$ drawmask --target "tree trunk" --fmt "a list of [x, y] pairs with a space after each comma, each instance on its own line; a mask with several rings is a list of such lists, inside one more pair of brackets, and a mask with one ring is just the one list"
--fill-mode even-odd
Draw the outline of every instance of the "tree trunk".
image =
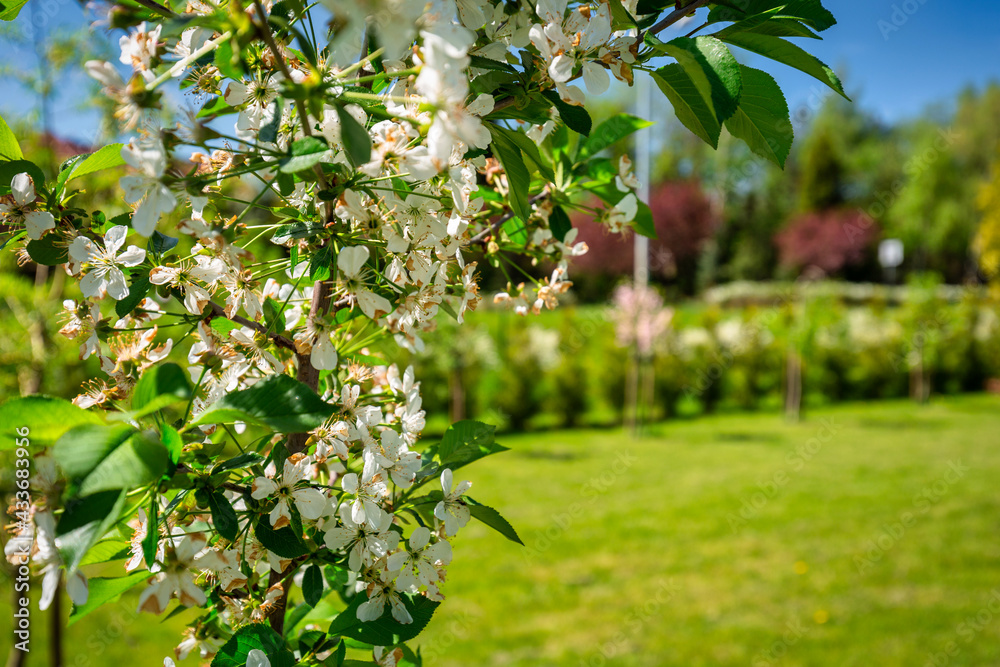
[[790, 348], [787, 356], [786, 371], [785, 414], [789, 421], [796, 422], [800, 420], [801, 416], [802, 386], [802, 367], [801, 358], [796, 350]]

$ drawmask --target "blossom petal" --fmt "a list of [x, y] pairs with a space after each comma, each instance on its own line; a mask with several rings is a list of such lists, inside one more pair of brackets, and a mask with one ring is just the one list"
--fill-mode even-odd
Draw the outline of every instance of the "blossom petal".
[[610, 83], [610, 77], [607, 71], [599, 65], [593, 62], [587, 62], [583, 67], [583, 78], [588, 91], [593, 95], [600, 95], [608, 90]]
[[35, 201], [36, 196], [32, 178], [26, 172], [22, 172], [14, 176], [11, 182], [11, 188], [15, 203], [19, 206], [24, 206]]
[[324, 512], [326, 507], [327, 501], [326, 497], [317, 489], [309, 488], [304, 488], [295, 491], [292, 495], [296, 506], [304, 519], [311, 520], [317, 520]]
[[363, 246], [350, 246], [342, 249], [338, 255], [337, 260], [338, 269], [346, 276], [350, 278], [355, 277], [359, 274], [361, 269], [367, 261], [370, 253], [367, 247]]
[[104, 237], [106, 252], [109, 255], [116, 255], [118, 251], [124, 243], [128, 233], [128, 228], [123, 225], [117, 225], [110, 228], [106, 233]]
[[116, 300], [121, 300], [128, 296], [129, 290], [125, 277], [122, 271], [116, 268], [110, 268], [106, 274], [106, 287], [109, 296]]
[[39, 211], [25, 213], [24, 219], [29, 238], [36, 240], [41, 238], [44, 231], [54, 228], [55, 224], [54, 218], [51, 213]]
[[117, 262], [125, 266], [132, 267], [142, 263], [145, 259], [145, 250], [131, 244], [127, 249], [116, 258]]

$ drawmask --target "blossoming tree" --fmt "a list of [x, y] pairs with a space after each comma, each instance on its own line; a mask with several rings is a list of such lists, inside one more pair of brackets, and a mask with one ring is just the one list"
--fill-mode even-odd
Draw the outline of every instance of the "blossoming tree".
[[[473, 518], [520, 542], [516, 532], [496, 510], [471, 498], [460, 468], [503, 450], [486, 424], [459, 421], [432, 445], [419, 441], [424, 422], [418, 378], [393, 364], [394, 347], [419, 348], [439, 317], [462, 318], [479, 303], [475, 257], [509, 274], [509, 288], [493, 300], [524, 314], [554, 307], [569, 285], [565, 258], [587, 251], [576, 239], [567, 211], [588, 211], [611, 231], [654, 229], [628, 161], [604, 158], [601, 151], [649, 123], [621, 114], [593, 128], [585, 97], [607, 92], [612, 77], [630, 86], [637, 76], [651, 76], [687, 128], [715, 147], [724, 127], [764, 158], [783, 165], [793, 137], [787, 104], [771, 76], [737, 62], [730, 45], [799, 69], [844, 93], [832, 71], [788, 38], [815, 37], [835, 22], [818, 0], [590, 0], [325, 0], [129, 1], [106, 7], [109, 27], [122, 31], [120, 64], [90, 61], [85, 66], [114, 103], [126, 141], [68, 160], [51, 179], [26, 157], [6, 123], [0, 122], [3, 245], [25, 261], [60, 267], [79, 281], [81, 300], [67, 301], [64, 334], [79, 341], [81, 358], [97, 356], [106, 377], [92, 380], [73, 402], [33, 395], [0, 405], [1, 448], [29, 451], [32, 469], [17, 473], [16, 536], [7, 543], [8, 560], [31, 564], [43, 579], [43, 608], [65, 587], [77, 619], [135, 587], [140, 611], [160, 615], [195, 607], [197, 614], [176, 649], [180, 659], [195, 651], [215, 665], [351, 664], [362, 649], [380, 665], [422, 664], [410, 646], [440, 604], [454, 536]], [[76, 206], [77, 178], [115, 167], [127, 167], [119, 185], [129, 212], [113, 217]], [[197, 107], [178, 122], [162, 123], [178, 88], [195, 96]], [[547, 281], [518, 277], [517, 255], [556, 266]], [[124, 559], [122, 576], [86, 579], [85, 566]], [[668, 27], [694, 15], [689, 34], [664, 41]], [[1, 18], [14, 21], [23, 2], [5, 3]], [[266, 260], [254, 256], [262, 240], [274, 245]]]

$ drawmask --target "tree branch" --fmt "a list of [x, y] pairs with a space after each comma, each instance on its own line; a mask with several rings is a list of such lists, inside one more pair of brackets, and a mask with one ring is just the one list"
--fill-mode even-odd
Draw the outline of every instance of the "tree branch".
[[209, 319], [216, 317], [222, 317], [241, 325], [248, 327], [258, 332], [266, 335], [278, 346], [295, 351], [296, 349], [294, 342], [285, 336], [271, 331], [264, 325], [237, 314], [231, 316], [227, 315], [224, 308], [220, 305], [214, 302], [209, 302], [213, 313], [209, 315]]
[[[485, 246], [490, 238], [501, 228], [504, 223], [515, 217], [514, 211], [510, 211], [493, 222], [485, 229], [480, 232], [470, 240], [470, 245], [478, 245]], [[531, 197], [528, 201], [529, 205], [534, 204], [549, 196], [549, 192], [547, 189], [542, 192]]]
[[678, 9], [672, 12], [659, 22], [655, 24], [645, 33], [638, 35], [638, 41], [641, 43], [646, 33], [656, 34], [694, 13], [698, 9], [708, 4], [711, 0], [696, 0], [682, 9]]

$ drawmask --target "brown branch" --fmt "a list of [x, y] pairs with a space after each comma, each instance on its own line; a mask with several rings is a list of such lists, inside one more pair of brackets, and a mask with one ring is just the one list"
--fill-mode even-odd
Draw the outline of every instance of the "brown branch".
[[[259, 35], [273, 55], [276, 63], [287, 81], [294, 84], [291, 72], [267, 24], [267, 15], [260, 0], [253, 0], [260, 22], [253, 22]], [[296, 100], [296, 105], [305, 137], [313, 136], [306, 105], [304, 100]], [[325, 190], [329, 187], [326, 179], [320, 166], [317, 164], [312, 167], [321, 188]], [[333, 202], [327, 201], [324, 206], [324, 224], [333, 219]]]
[[[267, 24], [267, 14], [260, 0], [254, 0], [254, 6], [261, 22], [253, 22], [259, 35], [273, 55], [276, 63], [287, 81], [293, 82], [291, 72]], [[312, 130], [309, 123], [308, 113], [301, 101], [297, 100], [297, 106], [303, 127], [303, 133], [307, 136], [312, 136]]]
[[[711, 0], [696, 0], [684, 8], [675, 10], [669, 14], [661, 21], [653, 25], [647, 33], [652, 34], [658, 33], [678, 22], [684, 18], [693, 14], [698, 9], [708, 4]], [[641, 42], [646, 33], [645, 33], [638, 35], [638, 41]]]
[[[480, 232], [470, 240], [470, 245], [478, 245], [485, 246], [495, 233], [501, 228], [503, 224], [515, 217], [515, 213], [511, 211], [503, 215], [493, 222], [485, 229]], [[531, 197], [528, 201], [529, 205], [534, 204], [549, 196], [549, 192], [547, 189], [542, 192]]]
[[258, 332], [267, 335], [277, 346], [295, 351], [296, 349], [294, 342], [285, 336], [271, 331], [264, 325], [237, 314], [231, 316], [226, 314], [225, 309], [220, 305], [214, 302], [209, 302], [213, 313], [207, 318], [223, 317], [238, 324], [248, 327]]
[[[330, 281], [316, 281], [314, 285], [309, 317], [315, 317], [323, 314], [330, 308], [330, 299], [332, 294]], [[311, 360], [311, 351], [308, 355], [296, 352], [298, 363], [297, 379], [316, 391], [318, 390], [319, 376], [319, 371], [313, 367]], [[268, 619], [271, 628], [280, 635], [283, 634], [284, 620], [289, 590], [285, 587]], [[307, 447], [308, 433], [294, 433], [289, 435], [286, 448], [292, 454], [304, 451]], [[283, 574], [271, 570], [269, 577], [268, 588], [285, 581]], [[296, 569], [291, 566], [291, 573]]]

